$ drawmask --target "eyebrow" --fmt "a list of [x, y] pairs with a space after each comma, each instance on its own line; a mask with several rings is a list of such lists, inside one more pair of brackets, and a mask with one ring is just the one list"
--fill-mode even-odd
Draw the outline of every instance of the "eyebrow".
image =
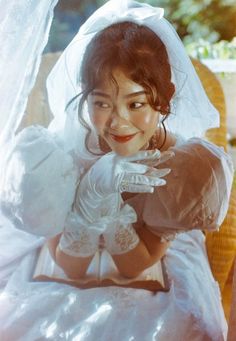
[[[127, 98], [134, 97], [140, 95], [146, 95], [147, 93], [147, 91], [142, 90], [140, 91], [134, 92], [126, 95], [123, 97]], [[92, 91], [91, 95], [94, 96], [101, 96], [106, 98], [110, 98], [110, 95], [107, 94], [100, 91], [93, 90], [95, 91]]]

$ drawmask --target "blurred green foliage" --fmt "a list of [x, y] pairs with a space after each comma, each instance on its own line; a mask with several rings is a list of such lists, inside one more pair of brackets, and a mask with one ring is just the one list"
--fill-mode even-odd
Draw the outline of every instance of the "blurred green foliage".
[[[236, 0], [137, 0], [140, 2], [145, 2], [157, 7], [163, 7], [165, 10], [165, 16], [175, 27], [180, 36], [186, 44], [199, 39], [204, 39], [213, 42], [221, 40], [232, 40], [232, 38], [236, 36]], [[96, 0], [98, 6], [106, 2], [105, 0]]]
[[165, 17], [174, 24], [180, 36], [186, 44], [201, 39], [207, 40], [210, 42], [215, 42], [221, 40], [232, 40], [236, 35], [236, 4], [235, 0], [148, 0], [139, 2], [148, 2], [154, 6], [164, 7], [165, 11]]
[[202, 59], [219, 59], [223, 60], [232, 59], [236, 60], [236, 38], [233, 39], [233, 40], [229, 42], [224, 40], [214, 43], [210, 43], [209, 41], [200, 39], [200, 40], [187, 44], [186, 47], [188, 54], [195, 58]]

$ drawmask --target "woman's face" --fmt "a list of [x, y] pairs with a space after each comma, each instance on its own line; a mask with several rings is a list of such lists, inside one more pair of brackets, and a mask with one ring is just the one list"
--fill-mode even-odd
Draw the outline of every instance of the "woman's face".
[[128, 156], [134, 154], [140, 150], [146, 148], [150, 139], [156, 130], [159, 117], [159, 113], [150, 106], [145, 89], [140, 85], [127, 78], [123, 72], [119, 70], [114, 70], [113, 75], [118, 87], [111, 81], [106, 82], [94, 90], [88, 97], [88, 107], [91, 120], [96, 130], [97, 134], [101, 136], [115, 153], [122, 156]]

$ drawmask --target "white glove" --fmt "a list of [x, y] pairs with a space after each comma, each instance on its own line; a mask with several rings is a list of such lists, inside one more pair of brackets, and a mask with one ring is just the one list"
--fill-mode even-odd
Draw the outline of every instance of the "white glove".
[[[74, 207], [74, 211], [68, 217], [62, 237], [59, 246], [64, 252], [73, 256], [84, 257], [89, 256], [95, 253], [99, 246], [100, 236], [103, 234], [105, 246], [110, 253], [115, 254], [120, 254], [128, 251], [135, 247], [139, 242], [139, 238], [131, 224], [137, 220], [135, 211], [130, 206], [126, 205], [121, 210], [122, 199], [120, 193], [124, 191], [133, 192], [153, 192], [155, 186], [160, 186], [165, 184], [165, 180], [160, 178], [169, 173], [170, 169], [164, 169], [160, 170], [150, 167], [165, 161], [174, 155], [168, 152], [162, 154], [157, 150], [153, 151], [142, 151], [131, 157], [121, 157], [112, 152], [100, 158], [89, 170], [82, 179], [78, 187]], [[140, 163], [135, 162], [147, 162], [150, 166]]]
[[65, 253], [71, 256], [78, 257], [88, 257], [94, 255], [99, 248], [100, 232], [94, 225], [94, 227], [90, 224], [87, 223], [87, 221], [83, 220], [77, 212], [71, 212], [68, 216], [65, 225], [64, 230], [59, 243], [59, 248]]
[[139, 237], [131, 224], [137, 221], [137, 216], [135, 210], [130, 206], [127, 203], [120, 211], [118, 215], [114, 219], [113, 224], [108, 225], [103, 235], [104, 241], [104, 245], [107, 250], [110, 254], [115, 255], [126, 253], [131, 250], [135, 248], [139, 242]]
[[[170, 158], [174, 154], [169, 152], [161, 154], [157, 149], [156, 151], [142, 151], [131, 157], [121, 157], [112, 152], [100, 158], [89, 170], [82, 179], [78, 187], [75, 201], [73, 211], [68, 217], [65, 226], [59, 245], [62, 251], [72, 256], [79, 257], [85, 257], [93, 255], [99, 247], [102, 233], [105, 241], [105, 247], [113, 254], [119, 254], [127, 251], [135, 247], [139, 241], [139, 239], [131, 224], [137, 220], [135, 211], [127, 205], [121, 210], [122, 199], [120, 194], [122, 191], [137, 192], [152, 192], [154, 187], [159, 185], [164, 185], [166, 181], [160, 178], [169, 173], [170, 169], [157, 170], [150, 167], [165, 161]], [[136, 162], [148, 162], [149, 166], [143, 164], [133, 163]]]
[[[89, 170], [82, 179], [78, 187], [75, 206], [81, 215], [90, 223], [96, 221], [103, 216], [111, 216], [119, 212], [122, 201], [120, 193], [124, 192], [137, 193], [152, 193], [155, 187], [165, 185], [166, 181], [161, 178], [169, 173], [171, 169], [156, 169], [152, 166], [165, 161], [175, 154], [172, 152], [166, 152], [161, 154], [157, 149], [153, 151], [140, 151], [135, 156], [123, 157], [117, 155], [113, 152], [107, 154], [101, 157]], [[143, 164], [148, 162], [149, 166]]]
[[96, 222], [90, 224], [83, 220], [79, 214], [75, 212], [70, 213], [66, 221], [64, 230], [59, 243], [59, 248], [65, 253], [71, 256], [78, 257], [88, 257], [94, 255], [99, 248], [100, 245], [106, 248], [111, 254], [122, 254], [134, 248], [139, 243], [139, 238], [132, 226], [132, 223], [136, 222], [137, 218], [135, 210], [130, 205], [125, 205], [117, 214], [110, 217], [108, 216], [102, 217]]

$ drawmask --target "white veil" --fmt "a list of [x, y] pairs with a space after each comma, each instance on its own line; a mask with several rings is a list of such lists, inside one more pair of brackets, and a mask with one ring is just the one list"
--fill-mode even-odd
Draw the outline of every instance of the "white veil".
[[[38, 71], [42, 53], [47, 42], [50, 28], [53, 16], [53, 10], [58, 0], [42, 0], [38, 1], [34, 0], [7, 0], [9, 1], [0, 0], [0, 84], [0, 185], [1, 199], [2, 197], [3, 186], [6, 174], [6, 162], [9, 151], [21, 122], [25, 112], [28, 96], [35, 82]], [[0, 213], [1, 227], [3, 226], [6, 219], [1, 206]], [[9, 220], [5, 225], [7, 230], [10, 222]], [[19, 175], [17, 167], [15, 165], [17, 177]]]
[[50, 28], [53, 16], [53, 10], [58, 0], [42, 0], [38, 1], [32, 0], [7, 0], [9, 1], [0, 0], [0, 76], [0, 145], [2, 151], [4, 142], [9, 142], [16, 132], [21, 122], [26, 107], [28, 95], [34, 84], [39, 67], [43, 50], [47, 42]]
[[73, 97], [79, 94], [81, 90], [80, 83], [80, 71], [81, 63], [86, 47], [96, 33], [116, 22], [129, 21], [148, 26], [152, 30], [159, 36], [166, 46], [172, 71], [172, 80], [175, 84], [176, 90], [175, 94], [171, 102], [171, 114], [165, 122], [167, 129], [186, 138], [202, 136], [206, 130], [219, 125], [219, 114], [209, 101], [182, 43], [176, 32], [170, 23], [163, 17], [164, 11], [162, 8], [155, 8], [149, 5], [129, 0], [110, 0], [105, 5], [100, 8], [84, 23], [75, 37], [65, 50], [54, 67], [49, 76], [47, 82], [49, 103], [54, 117], [49, 129], [60, 134], [63, 138], [67, 148], [76, 151], [81, 155], [84, 151], [84, 137], [87, 131], [78, 123], [77, 112], [78, 100], [65, 110], [66, 106]]

